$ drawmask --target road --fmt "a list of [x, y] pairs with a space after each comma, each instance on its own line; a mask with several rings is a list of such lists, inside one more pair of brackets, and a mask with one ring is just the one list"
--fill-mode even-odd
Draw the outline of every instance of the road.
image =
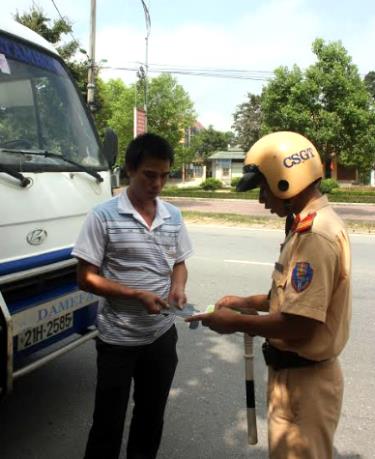
[[[243, 215], [254, 216], [272, 217], [277, 218], [275, 215], [271, 215], [270, 212], [255, 200], [221, 199], [199, 198], [188, 198], [166, 197], [163, 199], [170, 201], [182, 210], [201, 212], [234, 213]], [[345, 220], [371, 222], [375, 222], [375, 204], [363, 204], [333, 203], [333, 206], [337, 213]]]
[[[194, 331], [189, 329], [184, 322], [179, 321], [179, 364], [166, 414], [165, 431], [158, 459], [228, 459], [267, 458], [265, 407], [265, 392], [266, 370], [260, 354], [261, 339], [255, 339], [256, 363], [256, 389], [259, 441], [257, 446], [248, 446], [246, 436], [243, 346], [241, 334], [221, 336], [201, 327]], [[16, 382], [14, 393], [0, 405], [0, 455], [2, 459], [81, 459], [89, 427], [95, 384], [95, 346], [90, 342]], [[374, 458], [373, 437], [375, 429], [375, 350], [373, 332], [375, 328], [374, 283], [375, 270], [373, 259], [375, 240], [372, 235], [353, 235], [353, 318], [351, 338], [342, 356], [342, 361], [346, 382], [343, 411], [335, 441], [336, 459]], [[245, 294], [268, 291], [271, 269], [283, 237], [282, 231], [188, 225], [194, 243], [195, 255], [189, 261], [189, 279], [188, 290], [189, 300], [202, 309], [223, 295], [228, 293]], [[123, 447], [122, 459], [126, 458]]]

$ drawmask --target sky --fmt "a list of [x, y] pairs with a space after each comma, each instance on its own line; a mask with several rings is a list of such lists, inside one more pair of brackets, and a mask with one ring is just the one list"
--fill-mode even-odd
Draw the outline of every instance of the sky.
[[[150, 13], [151, 25], [148, 41], [148, 64], [150, 77], [157, 76], [156, 68], [175, 69], [185, 72], [194, 69], [212, 74], [217, 69], [222, 76], [239, 70], [247, 72], [237, 74], [251, 79], [220, 78], [209, 76], [174, 75], [193, 101], [198, 120], [206, 127], [212, 125], [216, 130], [229, 131], [233, 123], [233, 114], [240, 103], [246, 102], [248, 93], [259, 94], [275, 69], [280, 66], [292, 67], [295, 63], [303, 70], [316, 61], [311, 49], [312, 43], [318, 37], [328, 42], [340, 40], [362, 76], [371, 70], [375, 70], [375, 55], [373, 51], [375, 40], [375, 2], [370, 0], [144, 0]], [[138, 68], [146, 62], [146, 23], [141, 0], [97, 0], [96, 31], [96, 61], [112, 68], [100, 71], [103, 78], [122, 78], [127, 85], [135, 81], [136, 71], [113, 70], [113, 68]], [[73, 24], [73, 34], [85, 49], [89, 50], [90, 12], [90, 0], [39, 0], [35, 2], [50, 19], [57, 19], [59, 15], [56, 9]], [[22, 13], [30, 9], [33, 0], [2, 0], [1, 14], [10, 17], [17, 11]]]

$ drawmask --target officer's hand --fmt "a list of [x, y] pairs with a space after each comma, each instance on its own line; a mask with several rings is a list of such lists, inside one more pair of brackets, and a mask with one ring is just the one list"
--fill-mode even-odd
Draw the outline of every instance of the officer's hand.
[[201, 321], [203, 326], [206, 326], [220, 334], [229, 334], [234, 332], [239, 331], [240, 319], [240, 315], [237, 313], [227, 308], [224, 307], [220, 309], [217, 309], [213, 312], [209, 313], [197, 314], [184, 320], [187, 322]]
[[158, 296], [150, 292], [145, 291], [141, 291], [138, 295], [138, 299], [142, 302], [149, 314], [159, 314], [163, 308], [168, 308], [168, 307], [167, 303]]
[[176, 307], [182, 310], [187, 301], [187, 298], [185, 292], [183, 288], [173, 287], [172, 288], [168, 297], [168, 304]]
[[225, 296], [216, 302], [215, 306], [215, 310], [219, 310], [223, 308], [227, 308], [237, 310], [241, 310], [245, 308], [246, 306], [246, 301], [244, 297], [237, 296], [231, 295], [227, 295], [229, 296]]

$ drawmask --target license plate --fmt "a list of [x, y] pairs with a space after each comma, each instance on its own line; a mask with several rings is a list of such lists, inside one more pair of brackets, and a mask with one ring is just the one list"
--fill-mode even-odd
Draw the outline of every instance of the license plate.
[[74, 313], [70, 312], [50, 320], [35, 327], [27, 329], [23, 332], [18, 335], [17, 348], [18, 350], [22, 350], [28, 348], [62, 332], [72, 327], [73, 325], [73, 314]]

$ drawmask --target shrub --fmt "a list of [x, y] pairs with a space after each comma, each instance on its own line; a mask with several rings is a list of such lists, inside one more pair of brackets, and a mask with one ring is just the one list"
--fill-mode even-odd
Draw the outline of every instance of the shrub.
[[336, 180], [329, 178], [327, 179], [323, 179], [320, 184], [320, 190], [323, 194], [327, 194], [331, 193], [333, 189], [338, 188], [339, 186], [338, 182]]
[[170, 192], [176, 192], [180, 189], [175, 185], [167, 184], [164, 189]]
[[242, 177], [236, 177], [232, 178], [231, 182], [231, 186], [234, 188], [236, 188], [238, 184]]
[[201, 188], [205, 190], [214, 190], [221, 189], [223, 186], [222, 182], [220, 180], [213, 178], [208, 178], [201, 184]]

